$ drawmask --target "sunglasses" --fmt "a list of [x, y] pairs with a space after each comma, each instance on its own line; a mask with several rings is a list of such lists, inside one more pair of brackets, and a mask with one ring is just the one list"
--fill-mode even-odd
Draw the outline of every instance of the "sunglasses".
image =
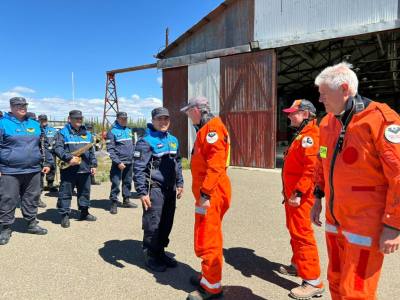
[[28, 105], [29, 104], [15, 104], [17, 105], [12, 105], [12, 107], [19, 109], [26, 109]]

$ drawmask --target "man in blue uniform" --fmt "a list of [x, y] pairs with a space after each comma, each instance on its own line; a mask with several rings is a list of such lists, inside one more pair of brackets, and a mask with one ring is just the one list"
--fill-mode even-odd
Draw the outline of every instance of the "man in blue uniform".
[[4, 245], [8, 243], [12, 233], [10, 225], [14, 223], [15, 217], [15, 210], [19, 201], [21, 204], [21, 209], [23, 217], [28, 223], [28, 233], [43, 235], [47, 234], [47, 230], [39, 226], [36, 218], [41, 190], [40, 189], [40, 180], [41, 172], [48, 173], [53, 162], [51, 155], [46, 149], [46, 140], [45, 136], [41, 130], [39, 123], [31, 119], [27, 118], [27, 103], [25, 98], [19, 97], [10, 98], [10, 104], [11, 112], [4, 115], [0, 122], [0, 214], [0, 245]]
[[127, 127], [127, 112], [117, 112], [117, 118], [111, 129], [107, 134], [106, 140], [107, 150], [112, 161], [112, 165], [110, 171], [110, 179], [112, 183], [110, 197], [111, 204], [110, 211], [111, 214], [117, 214], [118, 198], [120, 191], [120, 183], [122, 178], [122, 185], [123, 207], [134, 208], [138, 206], [128, 200], [131, 195], [131, 189], [133, 170], [133, 153], [134, 149], [131, 129]]
[[[38, 116], [39, 121], [49, 143], [49, 150], [53, 156], [54, 163], [56, 160], [56, 158], [53, 147], [54, 146], [55, 138], [57, 131], [56, 129], [48, 125], [48, 120], [47, 115], [43, 114]], [[56, 192], [58, 191], [56, 187], [54, 185], [55, 176], [56, 172], [56, 164], [54, 164], [54, 166], [50, 171], [48, 174], [46, 174], [47, 187], [50, 192]], [[42, 179], [42, 189], [43, 187], [43, 177]]]
[[134, 181], [136, 190], [142, 201], [143, 210], [142, 227], [144, 231], [143, 244], [146, 265], [152, 270], [157, 272], [161, 272], [165, 271], [167, 267], [177, 267], [177, 261], [166, 255], [164, 250], [167, 246], [169, 242], [168, 238], [172, 228], [176, 203], [176, 198], [181, 198], [183, 191], [183, 181], [181, 159], [179, 156], [179, 147], [178, 140], [172, 135], [168, 131], [170, 123], [169, 113], [166, 108], [162, 107], [152, 110], [152, 124], [148, 124], [145, 136], [138, 141], [135, 148], [134, 157]]
[[79, 157], [73, 155], [73, 152], [94, 142], [91, 134], [82, 124], [83, 119], [82, 112], [78, 110], [73, 110], [69, 112], [68, 123], [56, 134], [55, 141], [54, 150], [58, 158], [64, 162], [68, 163], [70, 167], [60, 170], [61, 178], [57, 208], [62, 216], [61, 225], [64, 228], [68, 228], [70, 224], [69, 218], [72, 195], [72, 191], [77, 187], [77, 193], [78, 207], [80, 211], [80, 220], [92, 221], [96, 221], [96, 217], [89, 214], [90, 198], [90, 175], [95, 174], [97, 165], [93, 147], [86, 151]]

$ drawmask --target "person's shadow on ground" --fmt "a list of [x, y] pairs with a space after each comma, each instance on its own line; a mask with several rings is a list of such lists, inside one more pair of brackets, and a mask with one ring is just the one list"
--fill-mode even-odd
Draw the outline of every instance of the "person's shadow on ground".
[[102, 209], [106, 211], [109, 211], [111, 206], [111, 201], [108, 199], [101, 199], [97, 200], [91, 200], [90, 202], [90, 206], [91, 208], [95, 208]]
[[292, 281], [280, 276], [277, 274], [280, 264], [270, 261], [263, 257], [258, 256], [255, 254], [255, 250], [246, 248], [238, 247], [234, 247], [236, 248], [223, 249], [225, 261], [239, 271], [246, 277], [256, 276], [264, 280], [281, 287], [282, 289], [290, 290], [298, 286], [298, 284]]
[[[58, 210], [54, 208], [50, 208], [43, 212], [38, 214], [37, 217], [38, 220], [44, 221], [48, 221], [53, 223], [54, 224], [60, 224], [61, 222], [61, 215], [58, 211]], [[70, 217], [72, 219], [78, 219], [80, 214], [78, 210], [72, 209], [71, 208]]]
[[251, 289], [247, 288], [248, 287], [236, 286], [224, 286], [223, 289], [223, 298], [221, 299], [228, 300], [236, 300], [240, 299], [247, 300], [265, 300], [267, 299], [254, 294]]
[[168, 285], [175, 289], [184, 291], [188, 293], [196, 289], [190, 284], [189, 280], [190, 276], [197, 274], [193, 268], [186, 264], [178, 261], [179, 263], [177, 268], [168, 268], [166, 272], [153, 272], [145, 266], [142, 247], [142, 242], [137, 240], [111, 240], [105, 242], [103, 247], [99, 249], [99, 254], [103, 259], [105, 261], [119, 268], [124, 268], [124, 262], [130, 264], [137, 266], [142, 269], [144, 269], [153, 274], [154, 277], [159, 284]]

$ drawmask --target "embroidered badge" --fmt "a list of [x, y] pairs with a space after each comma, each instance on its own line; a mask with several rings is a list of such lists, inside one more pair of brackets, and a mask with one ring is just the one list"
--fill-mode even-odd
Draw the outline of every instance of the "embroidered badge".
[[314, 142], [312, 138], [308, 136], [305, 136], [302, 140], [302, 147], [305, 148], [309, 148], [313, 146], [314, 144]]
[[215, 132], [209, 132], [206, 137], [207, 142], [210, 144], [212, 144], [218, 141], [218, 134]]
[[389, 125], [385, 130], [384, 135], [387, 140], [392, 143], [396, 144], [400, 143], [400, 125], [399, 125], [391, 124], [393, 125]]

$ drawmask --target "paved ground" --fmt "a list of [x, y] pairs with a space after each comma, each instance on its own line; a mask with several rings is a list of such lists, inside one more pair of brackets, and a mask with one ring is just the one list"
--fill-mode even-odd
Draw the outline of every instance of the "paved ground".
[[[39, 216], [42, 225], [49, 229], [48, 236], [34, 236], [26, 234], [23, 220], [17, 219], [14, 227], [16, 231], [8, 245], [0, 248], [0, 299], [185, 299], [186, 294], [192, 289], [186, 278], [199, 269], [200, 263], [193, 253], [192, 231], [193, 227], [193, 199], [188, 189], [183, 199], [179, 200], [169, 251], [175, 254], [180, 263], [179, 268], [155, 275], [146, 270], [142, 261], [141, 246], [141, 209], [120, 209], [117, 216], [110, 215], [107, 211], [109, 204], [106, 200], [109, 192], [109, 184], [104, 184], [93, 188], [92, 213], [99, 217], [96, 223], [81, 222], [73, 220], [69, 229], [62, 229], [59, 224], [59, 217], [55, 209], [56, 197], [42, 197], [48, 205], [48, 209], [41, 209]], [[288, 263], [291, 254], [284, 222], [284, 214], [280, 196], [280, 175], [276, 172], [255, 171], [230, 169], [233, 191], [232, 205], [224, 221], [224, 249], [226, 262], [224, 268], [225, 299], [287, 299], [288, 291], [300, 281], [278, 275], [276, 269], [279, 263]], [[398, 299], [400, 276], [399, 269], [400, 265], [399, 253], [386, 258], [379, 290], [380, 299]], [[318, 229], [316, 233], [319, 243], [325, 279], [326, 261], [326, 254], [322, 229]], [[190, 174], [185, 170], [186, 185], [190, 188]], [[329, 299], [329, 295], [322, 298]]]

